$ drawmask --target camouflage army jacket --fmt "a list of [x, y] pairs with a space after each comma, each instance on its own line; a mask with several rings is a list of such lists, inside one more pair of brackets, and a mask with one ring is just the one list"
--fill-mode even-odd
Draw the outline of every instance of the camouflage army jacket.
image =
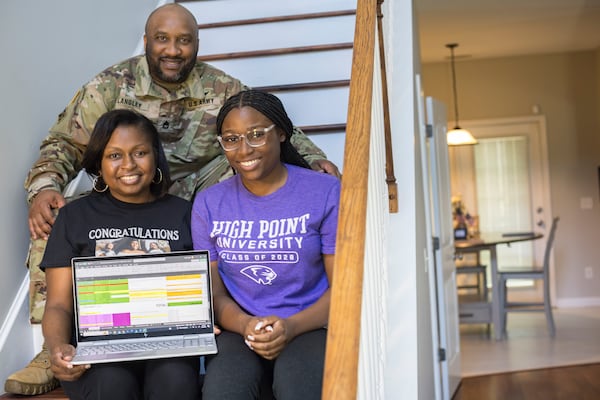
[[[40, 190], [53, 189], [61, 192], [80, 170], [82, 157], [95, 123], [102, 114], [113, 109], [131, 109], [139, 112], [153, 121], [159, 132], [168, 162], [173, 183], [170, 193], [190, 200], [197, 190], [216, 181], [206, 175], [224, 175], [229, 168], [216, 139], [216, 115], [227, 98], [246, 88], [240, 81], [205, 63], [198, 61], [187, 80], [174, 91], [170, 91], [154, 83], [151, 78], [146, 58], [142, 55], [131, 58], [104, 70], [81, 88], [61, 114], [40, 147], [40, 156], [29, 172], [25, 182], [28, 204]], [[315, 160], [325, 158], [324, 153], [297, 129], [297, 134], [293, 135], [293, 144], [309, 163]]]

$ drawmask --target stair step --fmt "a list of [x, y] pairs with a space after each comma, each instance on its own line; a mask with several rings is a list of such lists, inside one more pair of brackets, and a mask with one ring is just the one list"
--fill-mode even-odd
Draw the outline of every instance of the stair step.
[[50, 392], [44, 394], [33, 396], [28, 396], [16, 395], [7, 393], [2, 395], [0, 395], [0, 399], [22, 399], [26, 398], [33, 399], [45, 399], [64, 400], [68, 400], [68, 398], [61, 387], [59, 387], [54, 390]]
[[206, 62], [208, 61], [227, 60], [242, 58], [262, 57], [271, 56], [278, 56], [290, 54], [320, 52], [339, 50], [353, 49], [353, 42], [347, 42], [343, 43], [339, 43], [288, 47], [262, 50], [242, 51], [214, 54], [201, 55], [197, 57], [198, 60]]

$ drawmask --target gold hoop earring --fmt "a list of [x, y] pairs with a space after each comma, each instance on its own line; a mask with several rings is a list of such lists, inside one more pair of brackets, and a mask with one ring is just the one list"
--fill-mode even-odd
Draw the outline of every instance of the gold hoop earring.
[[101, 193], [106, 192], [104, 191], [108, 190], [108, 186], [104, 181], [105, 187], [101, 190], [97, 188], [97, 183], [100, 181], [101, 177], [102, 176], [98, 176], [94, 178], [93, 183], [93, 189], [98, 192]]
[[[163, 175], [161, 169], [159, 168], [157, 168], [157, 170], [159, 177], [158, 181], [152, 180], [152, 183], [156, 184], [160, 184], [161, 183], [163, 179]], [[155, 177], [156, 179], [156, 174]]]

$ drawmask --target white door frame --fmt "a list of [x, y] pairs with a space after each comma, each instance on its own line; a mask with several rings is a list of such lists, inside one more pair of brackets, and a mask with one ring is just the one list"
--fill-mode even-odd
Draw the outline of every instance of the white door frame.
[[[455, 252], [452, 222], [449, 169], [448, 164], [448, 146], [446, 140], [446, 114], [445, 105], [432, 97], [426, 97], [425, 102], [427, 126], [430, 131], [426, 140], [422, 136], [421, 143], [425, 196], [430, 203], [427, 208], [430, 217], [426, 217], [428, 235], [437, 242], [436, 248], [429, 246], [431, 251], [429, 280], [432, 311], [435, 321], [431, 324], [438, 327], [434, 333], [434, 364], [439, 370], [436, 380], [440, 380], [439, 399], [451, 400], [461, 382], [459, 318], [454, 257]], [[444, 358], [437, 353], [443, 348]]]

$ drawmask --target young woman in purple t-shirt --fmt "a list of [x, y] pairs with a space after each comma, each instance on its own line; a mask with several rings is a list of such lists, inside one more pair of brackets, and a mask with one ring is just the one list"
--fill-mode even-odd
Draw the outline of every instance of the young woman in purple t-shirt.
[[211, 254], [215, 318], [223, 330], [217, 338], [219, 353], [207, 358], [203, 392], [203, 400], [218, 399], [258, 398], [267, 382], [277, 400], [320, 398], [323, 372], [330, 296], [330, 283], [332, 278], [340, 185], [338, 178], [313, 171], [290, 144], [293, 126], [282, 104], [276, 96], [263, 92], [251, 90], [242, 92], [228, 99], [219, 112], [217, 122], [218, 140], [237, 175], [197, 194], [192, 211], [192, 236], [195, 248], [209, 249]]

